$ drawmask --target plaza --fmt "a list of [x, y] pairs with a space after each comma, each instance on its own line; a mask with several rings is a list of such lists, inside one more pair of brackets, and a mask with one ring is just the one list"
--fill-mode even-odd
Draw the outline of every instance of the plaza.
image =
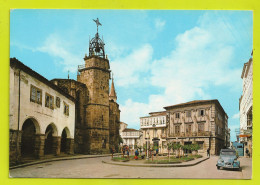
[[129, 179], [134, 178], [151, 178], [155, 179], [159, 178], [176, 179], [222, 179], [251, 179], [252, 169], [252, 158], [247, 158], [243, 157], [239, 158], [241, 165], [241, 171], [225, 170], [217, 170], [216, 163], [218, 156], [212, 156], [207, 160], [196, 165], [187, 167], [146, 167], [126, 166], [122, 166], [110, 164], [107, 164], [101, 161], [111, 161], [111, 156], [107, 156], [105, 157], [101, 157], [80, 159], [59, 161], [55, 161], [39, 164], [29, 166], [21, 168], [11, 169], [10, 172], [10, 177], [14, 177], [53, 178], [125, 178]]

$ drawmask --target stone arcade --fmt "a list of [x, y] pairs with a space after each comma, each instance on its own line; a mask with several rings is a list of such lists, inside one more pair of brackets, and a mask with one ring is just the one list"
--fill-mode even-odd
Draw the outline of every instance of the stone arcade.
[[10, 115], [9, 113], [10, 121], [10, 163], [14, 163], [20, 161], [21, 157], [30, 157], [41, 158], [49, 154], [58, 155], [62, 152], [69, 153], [73, 153], [75, 116], [75, 99], [63, 91], [51, 82], [20, 62], [16, 59], [12, 58], [10, 61]]

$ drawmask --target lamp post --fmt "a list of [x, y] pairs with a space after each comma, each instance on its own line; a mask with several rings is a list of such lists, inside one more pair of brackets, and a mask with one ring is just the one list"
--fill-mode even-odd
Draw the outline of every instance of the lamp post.
[[145, 138], [146, 142], [146, 160], [149, 160], [149, 153], [148, 144], [150, 143], [148, 143], [150, 139], [150, 136], [149, 135]]

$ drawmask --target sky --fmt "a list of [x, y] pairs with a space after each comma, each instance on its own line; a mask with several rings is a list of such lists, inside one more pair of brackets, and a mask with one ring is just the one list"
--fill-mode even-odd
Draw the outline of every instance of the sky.
[[235, 140], [235, 128], [239, 128], [239, 99], [242, 93], [242, 82], [241, 75], [244, 63], [248, 61], [251, 55], [253, 40], [253, 16], [252, 11], [237, 11], [159, 10], [67, 10], [15, 9], [10, 12], [10, 57], [15, 57], [40, 74], [50, 80], [54, 78], [67, 78], [68, 72], [71, 79], [76, 79], [78, 65], [84, 64], [83, 58], [88, 52], [89, 40], [96, 34], [96, 23], [92, 20], [98, 18], [102, 25], [99, 29], [99, 34], [103, 37], [105, 44], [105, 51], [110, 61], [110, 67], [113, 72], [115, 87], [121, 112], [121, 121], [127, 123], [129, 128], [140, 129], [139, 117], [146, 116], [151, 112], [164, 111], [163, 107], [195, 100], [218, 99], [220, 103], [229, 117], [228, 122], [231, 133], [231, 141]]

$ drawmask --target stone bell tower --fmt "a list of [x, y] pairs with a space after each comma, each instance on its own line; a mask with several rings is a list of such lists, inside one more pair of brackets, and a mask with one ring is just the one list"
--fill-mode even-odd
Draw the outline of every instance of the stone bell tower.
[[94, 37], [90, 40], [89, 45], [89, 55], [84, 57], [85, 63], [86, 64], [78, 66], [78, 70], [77, 81], [86, 84], [89, 92], [89, 99], [86, 105], [84, 110], [86, 123], [84, 123], [84, 128], [86, 137], [84, 142], [85, 144], [84, 149], [84, 153], [94, 154], [99, 153], [109, 153], [109, 88], [110, 70], [109, 59], [105, 58], [105, 54], [104, 41], [100, 37], [98, 31], [98, 26], [102, 26], [98, 19], [93, 21], [97, 23], [97, 32]]

